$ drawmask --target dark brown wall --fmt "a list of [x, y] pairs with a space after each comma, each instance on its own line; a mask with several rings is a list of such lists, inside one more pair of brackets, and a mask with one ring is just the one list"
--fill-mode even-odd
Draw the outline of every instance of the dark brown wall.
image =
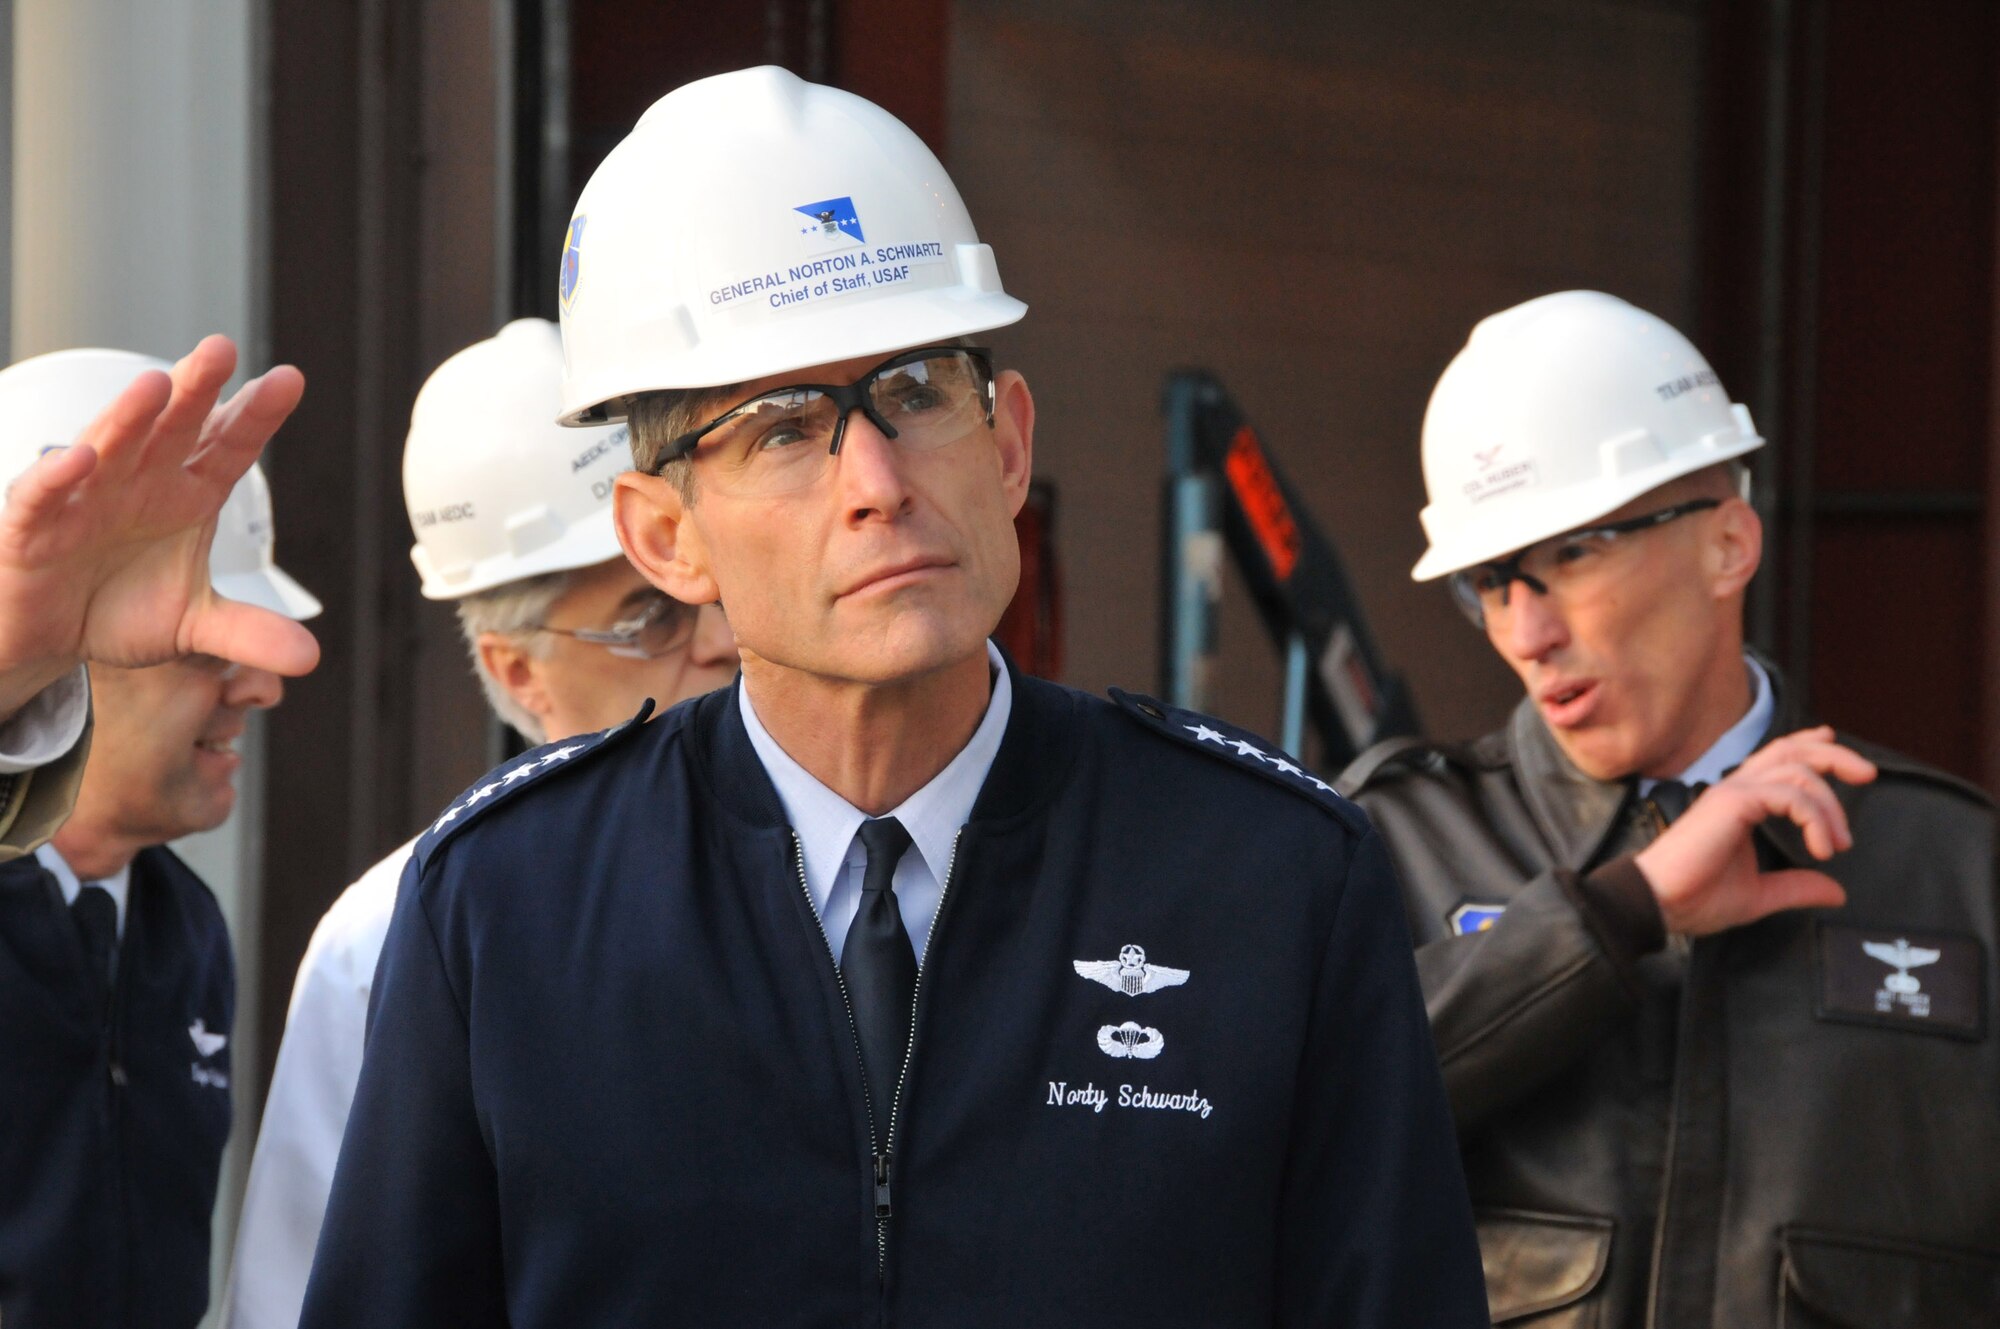
[[[1418, 431], [1431, 384], [1479, 317], [1534, 295], [1571, 287], [1601, 287], [1680, 322], [1693, 315], [1702, 24], [1697, 5], [1613, 0], [1355, 0], [1337, 5], [979, 0], [954, 11], [949, 160], [983, 238], [994, 245], [1007, 286], [1033, 306], [1025, 323], [992, 339], [1033, 384], [1041, 412], [1036, 469], [1059, 485], [1071, 682], [1155, 686], [1160, 379], [1172, 366], [1206, 365], [1232, 390], [1341, 550], [1392, 665], [1406, 671], [1431, 731], [1468, 734], [1492, 724], [1517, 695], [1512, 678], [1449, 606], [1442, 589], [1413, 587], [1406, 574], [1421, 551]], [[1225, 608], [1223, 715], [1266, 732], [1277, 727], [1278, 669], [1239, 587]]]
[[1712, 29], [1701, 334], [1724, 378], [1747, 398], [1770, 445], [1754, 459], [1767, 516], [1766, 562], [1753, 618], [1759, 638], [1787, 665], [1810, 710], [1847, 729], [2000, 788], [1999, 642], [1992, 640], [1994, 419], [1996, 87], [2000, 87], [2000, 9], [1982, 0], [1941, 0], [1916, 7], [1882, 0], [1807, 0], [1793, 4], [1717, 5]]
[[1996, 72], [2000, 72], [2000, 10], [1979, 0], [1940, 0], [1916, 7], [1884, 0], [1847, 0], [1823, 7], [1823, 165], [1820, 184], [1811, 453], [1812, 564], [1807, 605], [1814, 706], [1828, 719], [1978, 780], [1984, 773], [1981, 722], [1983, 628], [1990, 598], [1984, 576], [1986, 478], [1992, 447], [1988, 370], [1992, 355]]

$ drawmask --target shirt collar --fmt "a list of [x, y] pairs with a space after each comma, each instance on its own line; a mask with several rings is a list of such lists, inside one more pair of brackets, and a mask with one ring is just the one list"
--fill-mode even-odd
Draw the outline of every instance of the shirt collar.
[[[973, 736], [945, 768], [888, 814], [901, 821], [934, 878], [944, 881], [958, 831], [965, 825], [993, 763], [1006, 730], [1012, 704], [1010, 675], [997, 648], [989, 639], [987, 651], [993, 682], [987, 710]], [[785, 752], [762, 725], [745, 679], [738, 687], [738, 700], [745, 730], [799, 840], [809, 889], [817, 908], [824, 910], [860, 824], [868, 817], [814, 777]]]
[[[74, 905], [84, 884], [52, 842], [46, 842], [35, 850], [36, 859], [56, 880], [66, 905]], [[87, 883], [101, 886], [112, 896], [121, 931], [129, 893], [131, 866], [129, 861], [110, 877]]]
[[[1768, 673], [1755, 659], [1746, 654], [1744, 660], [1754, 685], [1754, 699], [1743, 717], [1676, 778], [1688, 785], [1716, 783], [1755, 752], [1768, 732], [1775, 712], [1774, 689]], [[1642, 779], [1640, 793], [1645, 796], [1658, 781]]]

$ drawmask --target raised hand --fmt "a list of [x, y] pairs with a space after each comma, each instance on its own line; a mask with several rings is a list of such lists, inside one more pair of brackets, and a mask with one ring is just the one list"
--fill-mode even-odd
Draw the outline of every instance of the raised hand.
[[1872, 762], [1834, 741], [1833, 728], [1822, 726], [1793, 733], [1765, 745], [1727, 778], [1702, 793], [1635, 861], [1652, 888], [1669, 932], [1692, 936], [1712, 934], [1786, 909], [1839, 906], [1847, 897], [1837, 882], [1822, 872], [1800, 869], [1759, 872], [1751, 835], [1759, 824], [1776, 816], [1800, 826], [1808, 853], [1822, 861], [1853, 844], [1848, 820], [1826, 779], [1830, 776], [1850, 785], [1871, 782], [1878, 774]]
[[273, 369], [218, 406], [218, 394], [236, 367], [236, 350], [227, 337], [210, 336], [168, 373], [142, 373], [69, 448], [50, 453], [13, 481], [0, 515], [0, 717], [10, 714], [37, 692], [85, 660], [137, 668], [197, 652], [288, 675], [304, 674], [318, 661], [318, 644], [307, 629], [281, 615], [224, 599], [209, 586], [208, 556], [218, 514], [230, 491], [301, 398], [304, 377], [288, 365]]

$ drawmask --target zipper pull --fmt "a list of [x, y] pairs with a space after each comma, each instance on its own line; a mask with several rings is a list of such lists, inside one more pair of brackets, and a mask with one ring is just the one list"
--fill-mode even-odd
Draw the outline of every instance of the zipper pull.
[[891, 1214], [891, 1201], [890, 1172], [892, 1155], [886, 1152], [874, 1154], [875, 1216], [879, 1219], [888, 1218]]
[[127, 1073], [123, 1065], [119, 1060], [114, 1059], [109, 1062], [108, 1070], [111, 1083], [118, 1088], [125, 1088], [129, 1082]]

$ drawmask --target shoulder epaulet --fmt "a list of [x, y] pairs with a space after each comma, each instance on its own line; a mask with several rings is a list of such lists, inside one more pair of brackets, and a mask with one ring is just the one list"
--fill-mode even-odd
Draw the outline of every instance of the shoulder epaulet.
[[632, 718], [612, 728], [535, 748], [494, 769], [458, 797], [417, 838], [412, 854], [421, 862], [470, 823], [559, 772], [574, 769], [620, 744], [623, 739], [639, 730], [654, 710], [649, 698]]
[[1258, 775], [1351, 821], [1359, 811], [1336, 791], [1334, 786], [1292, 759], [1278, 747], [1252, 733], [1206, 715], [1177, 708], [1156, 699], [1111, 688], [1109, 695], [1125, 715], [1162, 737], [1241, 770]]
[[1366, 787], [1370, 780], [1378, 774], [1404, 766], [1419, 766], [1432, 756], [1430, 745], [1420, 737], [1401, 736], [1376, 743], [1360, 754], [1336, 779], [1336, 788], [1345, 796], [1352, 797]]
[[1836, 731], [1836, 741], [1850, 747], [1875, 764], [1880, 773], [1938, 786], [1966, 797], [1985, 807], [1993, 807], [1993, 800], [1985, 790], [1961, 778], [1892, 749]]
[[1350, 798], [1358, 796], [1375, 783], [1407, 774], [1442, 774], [1453, 768], [1468, 774], [1506, 767], [1505, 752], [1483, 739], [1473, 743], [1442, 742], [1415, 736], [1401, 736], [1382, 740], [1365, 750], [1335, 779], [1337, 790]]

